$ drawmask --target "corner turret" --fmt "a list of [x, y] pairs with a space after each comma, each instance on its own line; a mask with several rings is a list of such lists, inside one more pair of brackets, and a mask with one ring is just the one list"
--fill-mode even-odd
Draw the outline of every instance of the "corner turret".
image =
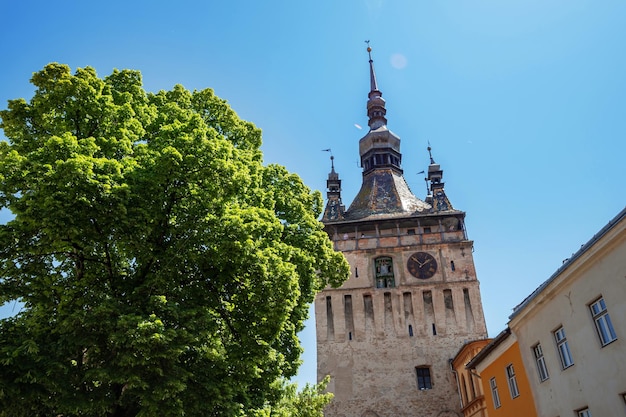
[[432, 149], [429, 144], [428, 149], [430, 160], [430, 164], [428, 168], [428, 175], [427, 180], [430, 184], [429, 194], [426, 199], [426, 202], [430, 204], [433, 212], [454, 210], [444, 190], [444, 182], [442, 181], [443, 175], [443, 171], [440, 166], [440, 165], [435, 162], [432, 156]]
[[[334, 158], [331, 153], [330, 159], [331, 161], [331, 170], [328, 175], [327, 184], [327, 204], [322, 218], [322, 222], [342, 220], [344, 217], [345, 207], [342, 203], [341, 198], [341, 181], [337, 172], [335, 172], [334, 163]], [[323, 150], [330, 152], [330, 149]]]

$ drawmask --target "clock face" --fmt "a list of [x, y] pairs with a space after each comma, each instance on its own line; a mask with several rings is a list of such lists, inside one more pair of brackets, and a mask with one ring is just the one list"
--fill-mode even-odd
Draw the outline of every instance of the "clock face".
[[436, 273], [437, 269], [437, 262], [433, 256], [425, 252], [417, 252], [412, 254], [407, 262], [407, 268], [411, 275], [417, 278], [422, 279], [427, 279], [432, 277]]

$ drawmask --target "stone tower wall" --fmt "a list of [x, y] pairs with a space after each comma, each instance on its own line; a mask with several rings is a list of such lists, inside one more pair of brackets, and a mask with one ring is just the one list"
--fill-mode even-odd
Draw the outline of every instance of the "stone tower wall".
[[[343, 252], [351, 266], [351, 277], [340, 289], [327, 289], [318, 294], [315, 305], [317, 329], [318, 359], [318, 378], [331, 374], [331, 383], [327, 389], [335, 394], [335, 399], [325, 412], [327, 417], [396, 416], [460, 416], [460, 403], [455, 379], [450, 367], [450, 361], [466, 341], [487, 337], [479, 289], [472, 256], [472, 242], [464, 239], [464, 231], [426, 234], [408, 234], [407, 230], [391, 229], [377, 229], [375, 233], [369, 234], [360, 230], [353, 233], [334, 233], [335, 248]], [[438, 262], [437, 272], [430, 279], [418, 279], [409, 274], [406, 264], [410, 256], [417, 251], [432, 254]], [[376, 288], [374, 265], [378, 257], [391, 257], [395, 282], [393, 287]], [[416, 367], [429, 367], [432, 383], [431, 389], [419, 390], [417, 382]]]

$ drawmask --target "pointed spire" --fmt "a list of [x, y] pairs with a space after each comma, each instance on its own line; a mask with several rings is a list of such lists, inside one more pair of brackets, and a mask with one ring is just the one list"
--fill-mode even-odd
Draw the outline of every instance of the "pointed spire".
[[330, 148], [321, 151], [330, 152], [331, 170], [328, 175], [327, 184], [327, 204], [322, 219], [324, 221], [336, 221], [342, 219], [345, 211], [345, 208], [342, 203], [341, 198], [341, 181], [338, 174], [335, 170], [334, 165], [334, 157]]
[[442, 181], [443, 175], [443, 171], [438, 163], [436, 163], [432, 155], [432, 149], [429, 142], [427, 148], [430, 159], [430, 164], [428, 168], [428, 175], [427, 179], [430, 183], [430, 195], [428, 195], [426, 201], [432, 205], [433, 211], [443, 211], [454, 210], [444, 190], [444, 182]]
[[368, 45], [367, 50], [369, 58], [370, 78], [370, 91], [368, 95], [367, 112], [369, 119], [368, 125], [370, 126], [370, 130], [374, 130], [386, 125], [387, 121], [385, 117], [386, 113], [385, 105], [385, 101], [382, 97], [382, 94], [378, 88], [372, 57], [371, 53], [372, 49], [369, 45], [369, 40], [365, 41]]
[[370, 95], [375, 91], [379, 92], [377, 84], [376, 76], [375, 74], [371, 52], [372, 50], [368, 43], [371, 41], [367, 40], [369, 41], [365, 41], [368, 45], [367, 50], [369, 58], [370, 74], [370, 80], [371, 90]]

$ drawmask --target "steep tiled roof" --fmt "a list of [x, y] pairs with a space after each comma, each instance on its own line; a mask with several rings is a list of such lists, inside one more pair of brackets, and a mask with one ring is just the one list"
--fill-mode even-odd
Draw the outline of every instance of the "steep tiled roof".
[[404, 216], [422, 212], [427, 213], [431, 210], [431, 206], [418, 198], [411, 192], [403, 176], [396, 171], [389, 168], [387, 169], [378, 169], [365, 176], [360, 190], [345, 214], [345, 220], [357, 220], [382, 216], [389, 218], [395, 215]]

